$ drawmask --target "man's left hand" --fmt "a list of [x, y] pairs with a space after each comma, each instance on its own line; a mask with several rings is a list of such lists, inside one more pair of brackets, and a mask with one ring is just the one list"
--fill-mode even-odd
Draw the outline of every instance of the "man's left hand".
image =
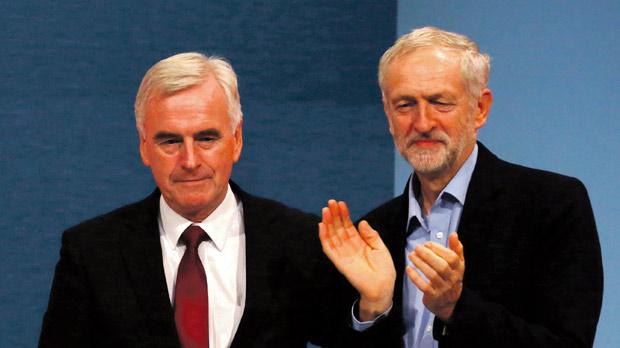
[[[452, 315], [457, 302], [462, 292], [462, 284], [465, 267], [463, 247], [456, 233], [451, 233], [448, 241], [449, 249], [436, 243], [430, 242], [417, 246], [414, 251], [410, 253], [408, 257], [416, 268], [415, 271], [412, 266], [407, 266], [406, 272], [410, 280], [424, 293], [423, 304], [433, 313], [444, 322], [448, 322]], [[422, 272], [428, 281], [423, 278], [418, 272]]]

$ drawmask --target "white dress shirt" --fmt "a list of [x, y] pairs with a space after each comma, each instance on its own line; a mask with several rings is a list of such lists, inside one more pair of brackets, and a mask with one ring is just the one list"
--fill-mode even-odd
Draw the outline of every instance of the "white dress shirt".
[[[204, 220], [194, 224], [201, 227], [209, 236], [209, 240], [200, 244], [198, 253], [205, 270], [208, 285], [209, 313], [209, 346], [213, 348], [230, 347], [244, 311], [246, 290], [245, 240], [242, 203], [237, 200], [229, 185], [224, 201]], [[167, 204], [161, 195], [160, 204], [159, 229], [165, 275], [170, 301], [174, 306], [174, 292], [178, 267], [185, 250], [185, 246], [179, 242], [179, 238], [186, 228], [194, 223], [179, 215]]]

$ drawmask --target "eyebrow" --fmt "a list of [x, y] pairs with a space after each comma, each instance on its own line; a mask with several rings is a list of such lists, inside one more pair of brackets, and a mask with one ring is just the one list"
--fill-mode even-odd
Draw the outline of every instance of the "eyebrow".
[[393, 98], [390, 100], [394, 103], [400, 101], [416, 102], [417, 100], [416, 98], [411, 96], [405, 95], [401, 95]]
[[156, 133], [154, 137], [155, 142], [156, 141], [160, 141], [174, 138], [178, 138], [182, 137], [178, 134], [169, 132], [161, 131], [157, 133]]
[[429, 95], [425, 97], [428, 100], [434, 100], [442, 98], [446, 98], [449, 97], [445, 94], [447, 93], [436, 93]]
[[[154, 137], [154, 141], [161, 141], [165, 140], [179, 138], [183, 137], [179, 134], [165, 131], [161, 131], [156, 133]], [[194, 138], [209, 137], [220, 137], [222, 133], [216, 129], [207, 129], [198, 132], [193, 135]]]
[[[447, 99], [451, 100], [455, 98], [454, 97], [451, 93], [447, 92], [437, 92], [439, 93], [435, 93], [428, 95], [424, 95], [421, 97], [425, 100], [429, 101], [433, 101], [441, 99]], [[392, 102], [404, 101], [411, 102], [417, 102], [418, 98], [412, 96], [406, 95], [401, 95], [403, 96], [398, 96], [392, 99]]]
[[206, 129], [194, 134], [194, 138], [207, 137], [220, 137], [221, 135], [220, 131], [219, 131], [216, 129]]

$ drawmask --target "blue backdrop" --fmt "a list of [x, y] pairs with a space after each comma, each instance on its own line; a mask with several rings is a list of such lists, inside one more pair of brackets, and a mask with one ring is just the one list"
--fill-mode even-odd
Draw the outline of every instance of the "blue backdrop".
[[0, 76], [1, 136], [5, 146], [0, 152], [0, 212], [0, 237], [0, 347], [35, 347], [58, 253], [61, 231], [80, 221], [143, 197], [155, 187], [149, 172], [140, 162], [132, 108], [134, 95], [143, 74], [151, 64], [176, 52], [196, 50], [229, 58], [238, 73], [244, 115], [244, 151], [233, 176], [249, 192], [272, 197], [316, 214], [330, 196], [350, 201], [356, 216], [391, 196], [393, 169], [391, 139], [387, 134], [375, 82], [376, 64], [382, 51], [394, 40], [396, 27], [396, 2], [307, 0], [235, 1], [93, 1], [67, 2], [26, 0], [4, 3], [0, 12]]
[[[620, 237], [617, 226], [612, 226], [616, 213], [620, 190], [615, 180], [620, 168], [620, 116], [620, 39], [618, 27], [620, 20], [620, 1], [521, 1], [501, 2], [489, 0], [470, 2], [456, 1], [400, 0], [398, 6], [398, 33], [402, 34], [414, 27], [431, 25], [466, 34], [475, 40], [492, 58], [490, 85], [494, 93], [494, 103], [487, 123], [480, 133], [480, 139], [499, 156], [509, 161], [562, 173], [580, 178], [587, 187], [592, 202], [602, 247], [605, 276], [605, 288], [603, 308], [595, 344], [597, 348], [620, 347], [618, 328], [620, 308], [620, 256], [617, 251], [620, 246]], [[395, 192], [400, 193], [410, 170], [398, 157], [395, 172]]]

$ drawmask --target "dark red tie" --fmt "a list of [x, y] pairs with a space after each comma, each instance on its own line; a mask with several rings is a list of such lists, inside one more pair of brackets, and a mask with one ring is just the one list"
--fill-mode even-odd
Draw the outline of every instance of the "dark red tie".
[[175, 291], [175, 321], [182, 348], [209, 348], [208, 322], [208, 294], [207, 281], [203, 266], [198, 255], [198, 247], [202, 241], [206, 241], [208, 237], [206, 233], [200, 227], [192, 225], [185, 230], [179, 239], [186, 245], [186, 249], [179, 265], [177, 276]]

